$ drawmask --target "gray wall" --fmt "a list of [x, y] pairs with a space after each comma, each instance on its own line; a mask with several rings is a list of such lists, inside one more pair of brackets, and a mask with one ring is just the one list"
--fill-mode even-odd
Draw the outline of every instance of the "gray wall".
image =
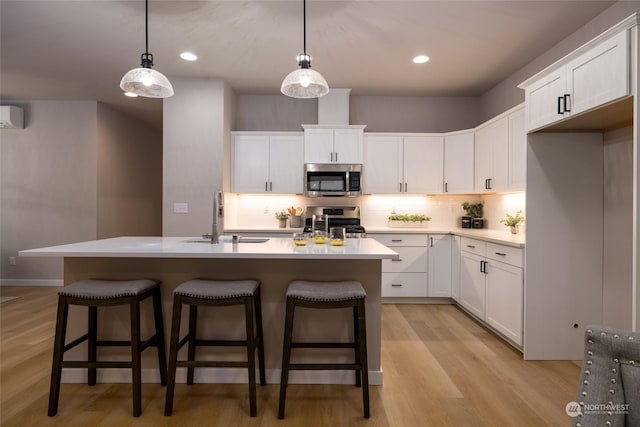
[[[224, 174], [223, 165], [225, 154], [225, 127], [231, 127], [232, 116], [226, 115], [224, 111], [225, 105], [229, 106], [232, 101], [224, 98], [229, 89], [222, 79], [213, 78], [170, 77], [175, 91], [174, 97], [163, 99], [163, 236], [196, 236], [211, 231], [213, 194], [216, 190], [223, 189]], [[175, 202], [188, 203], [188, 214], [173, 214], [173, 206]]]
[[237, 95], [236, 112], [234, 130], [243, 131], [302, 131], [301, 124], [317, 124], [318, 99], [296, 99], [281, 95]]
[[148, 127], [103, 103], [98, 103], [97, 142], [97, 239], [127, 235], [162, 235], [162, 132]]
[[[0, 241], [3, 279], [62, 279], [62, 261], [58, 258], [30, 258], [17, 256], [18, 250], [95, 239], [96, 235], [96, 145], [97, 101], [33, 101], [23, 104], [26, 111], [26, 129], [0, 130], [2, 171], [2, 235]], [[16, 256], [16, 266], [7, 265], [9, 256]]]

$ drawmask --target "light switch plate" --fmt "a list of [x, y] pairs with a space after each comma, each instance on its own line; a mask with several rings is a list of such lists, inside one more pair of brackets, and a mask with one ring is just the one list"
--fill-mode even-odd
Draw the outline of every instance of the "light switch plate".
[[188, 213], [188, 203], [174, 203], [173, 206], [173, 213], [180, 214], [184, 214]]

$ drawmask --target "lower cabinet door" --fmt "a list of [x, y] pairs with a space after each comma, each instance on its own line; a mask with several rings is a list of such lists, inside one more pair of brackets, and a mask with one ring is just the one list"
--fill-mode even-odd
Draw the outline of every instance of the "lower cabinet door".
[[485, 308], [485, 273], [481, 271], [481, 262], [485, 262], [485, 258], [465, 251], [461, 252], [460, 277], [460, 304], [479, 318], [484, 320]]
[[522, 340], [523, 306], [523, 275], [522, 268], [499, 262], [489, 260], [486, 267], [487, 272], [486, 279], [486, 315], [485, 319], [487, 323], [515, 343], [521, 346]]
[[393, 272], [389, 273], [382, 273], [382, 282], [381, 297], [427, 297], [427, 273], [398, 273]]

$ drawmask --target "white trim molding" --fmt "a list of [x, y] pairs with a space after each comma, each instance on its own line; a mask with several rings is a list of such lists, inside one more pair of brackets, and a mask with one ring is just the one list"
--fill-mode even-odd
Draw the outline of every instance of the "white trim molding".
[[61, 287], [65, 284], [62, 279], [0, 279], [0, 286], [18, 286], [49, 287]]

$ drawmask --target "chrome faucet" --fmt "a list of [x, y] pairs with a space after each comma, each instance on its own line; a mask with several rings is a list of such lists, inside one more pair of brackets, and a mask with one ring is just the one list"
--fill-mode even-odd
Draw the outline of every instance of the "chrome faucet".
[[222, 223], [223, 225], [224, 211], [224, 200], [222, 191], [218, 191], [214, 193], [213, 202], [213, 211], [212, 226], [212, 230], [211, 234], [204, 234], [202, 239], [211, 239], [211, 244], [215, 244], [219, 243], [219, 239], [220, 233], [219, 228]]

